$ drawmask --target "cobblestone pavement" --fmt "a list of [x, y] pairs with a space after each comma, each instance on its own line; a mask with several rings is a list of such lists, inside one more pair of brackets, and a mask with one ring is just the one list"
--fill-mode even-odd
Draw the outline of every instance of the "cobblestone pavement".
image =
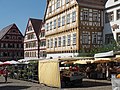
[[[0, 78], [0, 90], [59, 90], [61, 89], [49, 87], [39, 84], [30, 82], [24, 81], [19, 80], [11, 79], [8, 78], [8, 83], [4, 83], [4, 79], [1, 75]], [[110, 81], [102, 80], [96, 80], [84, 79], [83, 84], [83, 86], [74, 87], [73, 89], [73, 87], [69, 88], [65, 88], [61, 90], [113, 90], [112, 89], [111, 82]]]

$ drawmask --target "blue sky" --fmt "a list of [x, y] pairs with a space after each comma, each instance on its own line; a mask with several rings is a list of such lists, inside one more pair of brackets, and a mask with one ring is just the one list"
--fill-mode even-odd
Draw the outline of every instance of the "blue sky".
[[30, 18], [44, 19], [43, 18], [44, 14], [46, 5], [46, 0], [0, 0], [0, 30], [5, 27], [13, 23], [17, 23], [16, 24], [22, 33], [24, 34], [29, 17]]

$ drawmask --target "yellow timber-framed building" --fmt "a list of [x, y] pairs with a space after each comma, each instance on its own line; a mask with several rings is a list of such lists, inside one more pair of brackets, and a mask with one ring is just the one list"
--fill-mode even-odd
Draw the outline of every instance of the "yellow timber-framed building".
[[83, 48], [86, 52], [88, 52], [92, 49], [90, 48], [100, 47], [98, 46], [102, 45], [103, 28], [104, 14], [104, 6], [106, 2], [106, 0], [47, 0], [47, 4], [45, 13], [44, 18], [46, 26], [46, 33], [45, 31], [46, 37], [46, 47], [47, 57], [54, 57], [52, 58], [58, 57], [73, 56], [77, 55]]

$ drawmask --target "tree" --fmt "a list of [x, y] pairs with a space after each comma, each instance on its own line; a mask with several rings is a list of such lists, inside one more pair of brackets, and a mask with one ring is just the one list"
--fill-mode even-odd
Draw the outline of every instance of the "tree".
[[103, 45], [98, 47], [96, 47], [90, 50], [90, 52], [85, 52], [84, 48], [83, 50], [82, 48], [81, 51], [78, 56], [83, 56], [81, 57], [88, 56], [93, 56], [97, 53], [99, 53], [111, 51], [114, 50], [112, 51], [116, 51], [120, 50], [120, 44], [115, 41], [111, 42], [113, 43]]

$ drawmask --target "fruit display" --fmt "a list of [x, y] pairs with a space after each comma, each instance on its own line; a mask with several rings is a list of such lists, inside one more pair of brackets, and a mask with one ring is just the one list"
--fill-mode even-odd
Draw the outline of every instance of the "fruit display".
[[120, 78], [120, 74], [119, 75], [118, 73], [117, 78]]

